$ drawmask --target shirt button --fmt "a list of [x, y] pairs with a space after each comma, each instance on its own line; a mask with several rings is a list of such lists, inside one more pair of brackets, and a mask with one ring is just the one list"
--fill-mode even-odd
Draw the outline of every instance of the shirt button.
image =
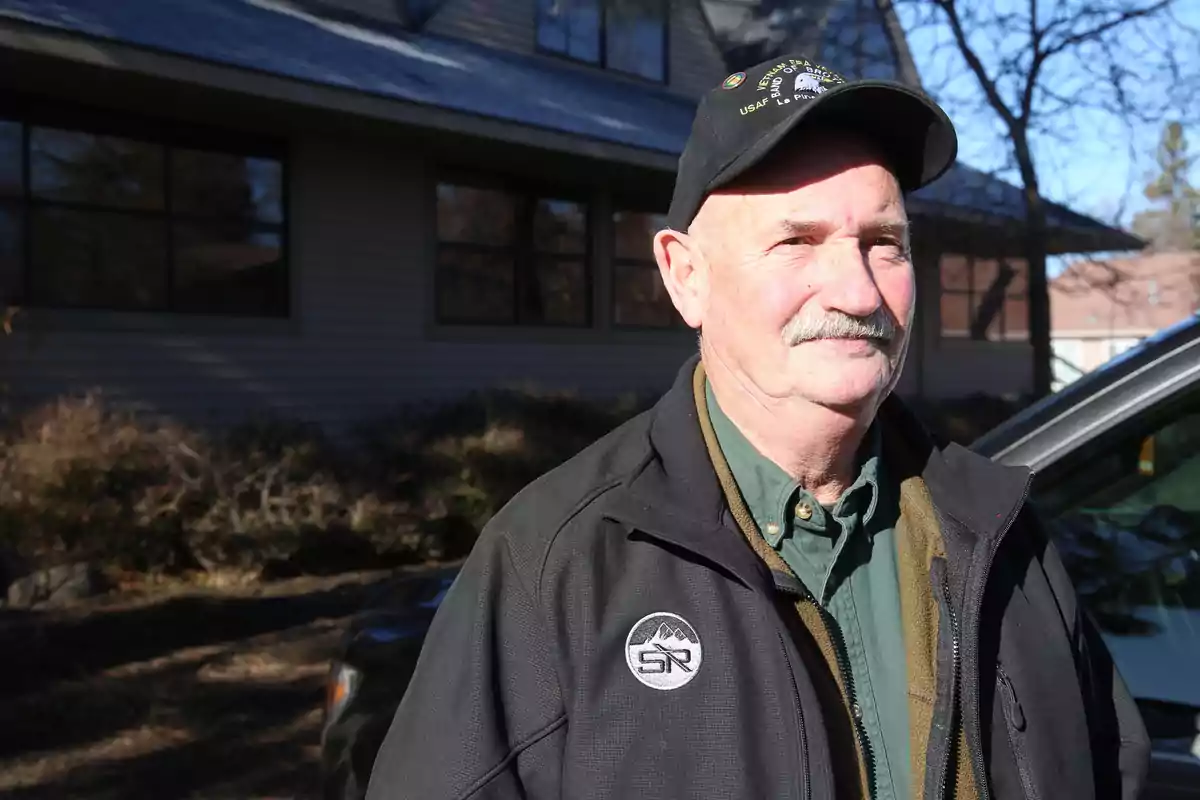
[[856, 702], [852, 704], [852, 713], [855, 720], [861, 722], [863, 717], [863, 712], [861, 706]]
[[768, 523], [766, 526], [766, 531], [767, 535], [771, 536], [775, 536], [779, 533], [780, 529], [779, 525], [775, 523]]
[[813, 515], [813, 509], [807, 502], [800, 502], [796, 508], [796, 517], [804, 521], [810, 520]]

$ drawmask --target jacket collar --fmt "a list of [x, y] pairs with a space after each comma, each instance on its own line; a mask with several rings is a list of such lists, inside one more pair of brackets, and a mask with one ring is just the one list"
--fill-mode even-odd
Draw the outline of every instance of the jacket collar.
[[[609, 494], [606, 515], [626, 525], [632, 535], [641, 533], [702, 557], [729, 572], [747, 586], [772, 584], [770, 573], [744, 539], [730, 513], [701, 432], [692, 382], [699, 356], [694, 354], [681, 368], [673, 385], [651, 410], [644, 459], [620, 490]], [[884, 438], [885, 463], [897, 482], [916, 473], [926, 482], [935, 510], [957, 522], [944, 532], [948, 557], [969, 559], [977, 546], [989, 543], [1002, 532], [1024, 502], [1030, 479], [1029, 469], [999, 465], [954, 443], [944, 443], [933, 438], [900, 399], [891, 395], [883, 404], [878, 415]]]

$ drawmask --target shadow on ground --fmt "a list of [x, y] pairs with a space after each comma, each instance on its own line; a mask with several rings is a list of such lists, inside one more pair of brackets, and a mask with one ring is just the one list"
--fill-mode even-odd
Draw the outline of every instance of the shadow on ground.
[[391, 579], [376, 573], [343, 582], [302, 580], [269, 596], [222, 596], [201, 593], [102, 608], [8, 614], [0, 619], [0, 795], [15, 800], [50, 798], [179, 798], [316, 797], [324, 677], [347, 620]]

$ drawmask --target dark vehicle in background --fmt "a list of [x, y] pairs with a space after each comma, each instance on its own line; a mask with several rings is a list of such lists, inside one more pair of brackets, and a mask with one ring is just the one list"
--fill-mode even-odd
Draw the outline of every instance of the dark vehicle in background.
[[[1160, 334], [994, 429], [972, 446], [977, 452], [1004, 463], [1030, 465], [1036, 472], [1031, 499], [1046, 522], [1086, 608], [1096, 620], [1142, 712], [1154, 746], [1150, 780], [1142, 800], [1200, 800], [1200, 318], [1194, 318]], [[398, 583], [385, 599], [356, 620], [331, 671], [323, 741], [324, 791], [329, 800], [363, 797], [373, 761], [413, 671], [424, 633], [455, 572], [450, 570]]]
[[357, 800], [365, 796], [372, 765], [413, 672], [430, 622], [459, 569], [451, 567], [397, 579], [385, 587], [351, 623], [328, 675], [321, 741], [322, 796], [328, 800]]
[[1031, 499], [1047, 525], [1083, 603], [1100, 627], [1117, 665], [1141, 709], [1153, 746], [1149, 785], [1142, 796], [1147, 800], [1200, 799], [1200, 316], [1162, 332], [1051, 397], [1012, 418], [974, 443], [976, 451], [1004, 463], [1029, 465], [1036, 471]]

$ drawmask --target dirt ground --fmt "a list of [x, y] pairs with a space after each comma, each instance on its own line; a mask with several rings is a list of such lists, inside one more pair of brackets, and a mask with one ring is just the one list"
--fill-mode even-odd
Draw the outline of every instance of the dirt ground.
[[0, 795], [10, 800], [172, 798], [227, 800], [250, 798], [315, 798], [319, 763], [319, 738], [325, 674], [345, 624], [370, 593], [397, 574], [376, 572], [325, 578], [301, 578], [258, 587], [207, 589], [180, 587], [153, 590], [143, 595], [98, 598], [69, 609], [0, 613]]

